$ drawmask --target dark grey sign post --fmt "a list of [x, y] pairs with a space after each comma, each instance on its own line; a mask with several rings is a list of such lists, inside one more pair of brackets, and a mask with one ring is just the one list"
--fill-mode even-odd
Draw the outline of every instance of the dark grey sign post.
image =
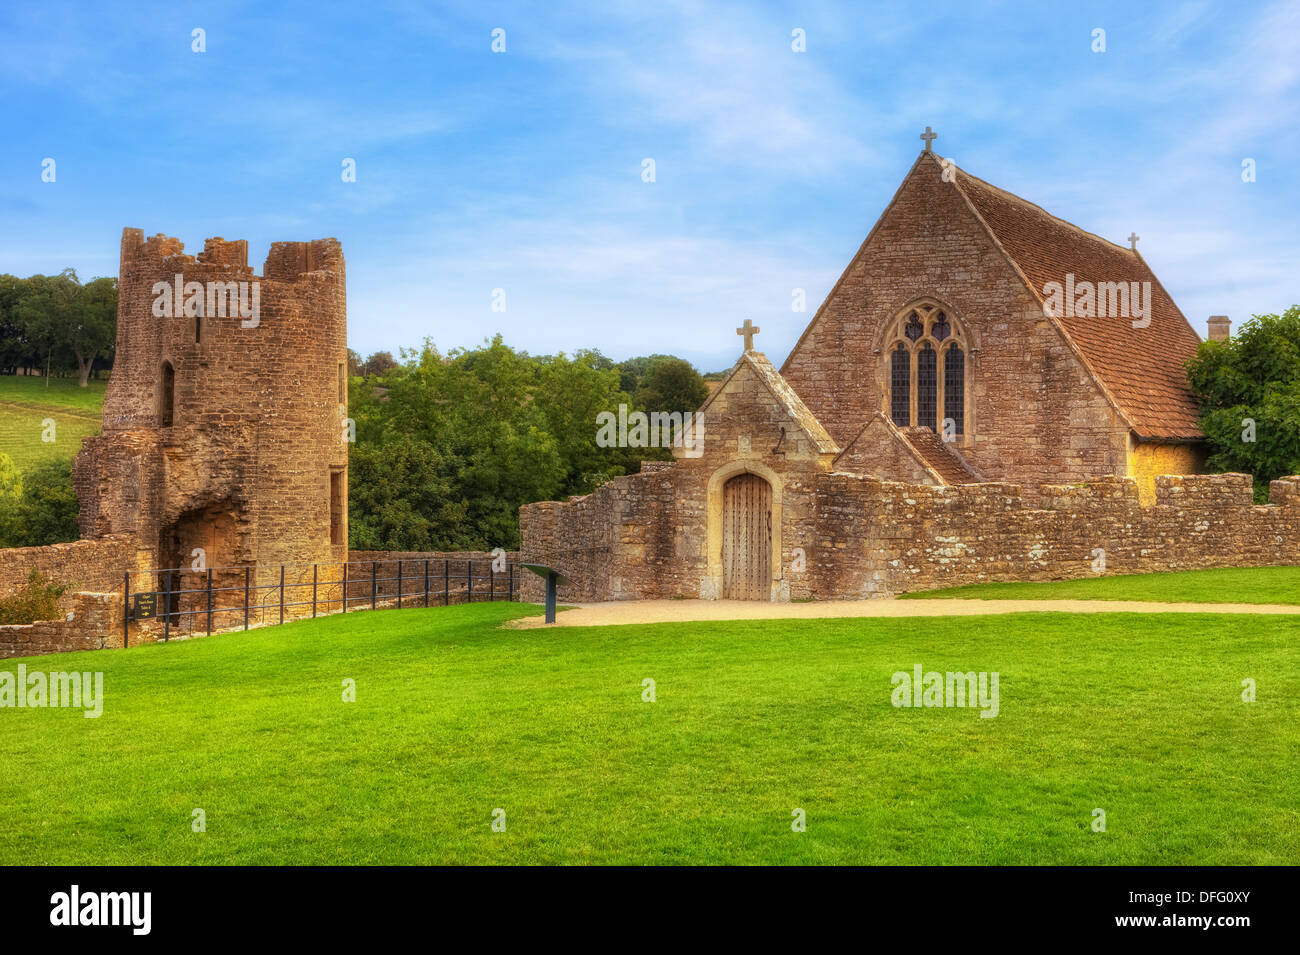
[[546, 582], [545, 603], [545, 623], [550, 624], [556, 623], [556, 613], [557, 591], [559, 585], [566, 585], [570, 582], [567, 577], [554, 569], [545, 565], [526, 563], [522, 565], [534, 573], [544, 578]]

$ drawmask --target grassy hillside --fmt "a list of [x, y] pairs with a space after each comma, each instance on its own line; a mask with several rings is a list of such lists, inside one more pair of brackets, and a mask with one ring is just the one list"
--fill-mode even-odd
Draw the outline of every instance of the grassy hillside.
[[[497, 625], [534, 608], [492, 604], [425, 610], [377, 611], [164, 645], [26, 660], [33, 669], [103, 671], [106, 702], [100, 719], [54, 709], [0, 709], [0, 863], [818, 863], [1297, 864], [1300, 853], [1300, 617], [1023, 614], [985, 617], [742, 622], [513, 631]], [[891, 706], [891, 675], [919, 663], [929, 670], [1000, 671], [1000, 713], [986, 720], [974, 709], [905, 709]], [[1258, 702], [1241, 701], [1242, 679], [1257, 680]], [[791, 832], [794, 809], [807, 812], [807, 832]], [[1107, 832], [1089, 828], [1096, 808], [1106, 810]], [[656, 680], [657, 703], [642, 702], [645, 679]], [[195, 808], [206, 812], [206, 833], [190, 830]], [[490, 829], [495, 808], [506, 811], [506, 832]], [[356, 702], [342, 702], [343, 681], [355, 680]]]
[[1232, 568], [1151, 574], [1106, 576], [1065, 581], [987, 583], [906, 594], [905, 598], [1132, 600], [1141, 601], [1208, 603], [1300, 604], [1300, 566], [1280, 566], [1261, 568]]
[[[9, 455], [21, 471], [32, 465], [53, 458], [72, 458], [81, 448], [82, 438], [100, 432], [101, 410], [106, 382], [92, 382], [84, 389], [78, 387], [75, 379], [50, 379], [48, 389], [44, 378], [21, 376], [0, 376], [0, 450]], [[42, 441], [43, 423], [48, 417], [55, 421], [54, 442]]]

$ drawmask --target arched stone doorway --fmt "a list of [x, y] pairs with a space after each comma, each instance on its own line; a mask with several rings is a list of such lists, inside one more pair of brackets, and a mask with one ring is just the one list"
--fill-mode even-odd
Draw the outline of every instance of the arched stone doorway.
[[[770, 542], [767, 577], [754, 599], [766, 600], [784, 599], [782, 545], [783, 523], [782, 519], [784, 483], [780, 475], [759, 461], [750, 458], [725, 463], [712, 472], [707, 483], [707, 571], [700, 584], [700, 596], [705, 599], [721, 599], [731, 596], [724, 585], [724, 525], [726, 521], [727, 486], [733, 478], [747, 475], [765, 482], [768, 489], [770, 518], [768, 538]], [[739, 491], [740, 485], [735, 485], [732, 493]]]
[[[199, 506], [184, 512], [160, 530], [157, 568], [171, 572], [157, 574], [157, 587], [163, 594], [161, 612], [177, 614], [171, 621], [172, 629], [185, 632], [204, 626], [201, 614], [207, 603], [207, 584], [210, 578], [215, 595], [213, 602], [216, 607], [229, 607], [246, 580], [242, 566], [241, 511], [234, 502], [228, 500]], [[217, 617], [218, 624], [230, 615], [226, 614]]]
[[761, 476], [748, 472], [735, 475], [724, 483], [722, 498], [722, 595], [724, 599], [771, 600], [773, 524], [773, 501], [772, 486]]

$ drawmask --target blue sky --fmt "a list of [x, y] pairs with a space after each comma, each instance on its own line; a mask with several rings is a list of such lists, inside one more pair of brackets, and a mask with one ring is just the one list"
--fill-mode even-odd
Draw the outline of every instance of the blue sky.
[[[0, 157], [0, 270], [23, 275], [75, 267], [83, 278], [115, 274], [122, 227], [177, 235], [193, 253], [208, 235], [247, 239], [258, 270], [272, 241], [338, 236], [348, 261], [350, 344], [362, 354], [433, 340], [441, 348], [474, 345], [499, 330], [510, 344], [538, 353], [596, 347], [615, 359], [656, 352], [680, 353], [707, 371], [728, 367], [740, 352], [735, 327], [748, 317], [763, 329], [757, 345], [779, 364], [915, 160], [925, 124], [940, 132], [934, 148], [966, 169], [1114, 242], [1137, 230], [1144, 256], [1202, 335], [1207, 315], [1276, 312], [1300, 301], [1300, 192], [1295, 159], [1300, 131], [1300, 4], [1130, 3], [1057, 7], [1055, 3], [473, 4], [8, 4], [0, 14], [0, 95], [6, 122]], [[808, 311], [791, 311], [792, 288], [807, 289]], [[192, 29], [206, 30], [206, 53], [191, 52]], [[356, 159], [357, 182], [341, 181], [343, 158]], [[56, 182], [41, 182], [43, 158], [56, 159]], [[1256, 160], [1257, 181], [1242, 182], [1242, 159]], [[505, 29], [506, 53], [491, 52], [493, 29]], [[656, 182], [642, 182], [642, 159], [655, 159]], [[494, 288], [505, 289], [506, 312], [491, 311]], [[1106, 30], [1106, 52], [1093, 53], [1093, 29]], [[791, 51], [794, 29], [805, 30], [807, 52]]]

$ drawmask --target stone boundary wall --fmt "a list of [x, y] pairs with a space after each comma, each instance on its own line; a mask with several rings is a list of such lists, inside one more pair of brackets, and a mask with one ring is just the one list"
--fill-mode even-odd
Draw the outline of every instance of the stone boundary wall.
[[[671, 487], [672, 470], [665, 470], [618, 477], [586, 495], [571, 497], [568, 502], [540, 502], [520, 508], [521, 559], [553, 567], [570, 577], [571, 583], [558, 589], [561, 601], [590, 602], [661, 595], [668, 566], [646, 561], [628, 545], [641, 543], [655, 525], [664, 526], [671, 512], [658, 506], [664, 486]], [[544, 582], [532, 573], [523, 590], [526, 600], [544, 600]]]
[[[825, 599], [864, 598], [986, 581], [1054, 580], [1095, 576], [1096, 550], [1104, 551], [1106, 575], [1236, 566], [1300, 565], [1300, 475], [1271, 483], [1269, 505], [1254, 505], [1249, 474], [1163, 475], [1155, 478], [1155, 503], [1143, 506], [1134, 478], [1107, 478], [1078, 485], [1041, 485], [1035, 507], [1027, 506], [1018, 485], [999, 483], [947, 486], [903, 484], [834, 471], [814, 477], [811, 513], [785, 513], [782, 541], [784, 589], [792, 596]], [[698, 554], [672, 552], [690, 529], [674, 525], [673, 471], [617, 478], [591, 494], [564, 502], [542, 502], [520, 508], [523, 559], [550, 564], [571, 575], [575, 585], [560, 590], [560, 599], [581, 602], [644, 598], [699, 597]], [[794, 547], [804, 548], [806, 567], [801, 573], [792, 569]], [[648, 547], [647, 533], [659, 529]]]
[[62, 599], [69, 601], [71, 592], [79, 590], [108, 592], [121, 587], [123, 572], [140, 567], [136, 541], [129, 535], [114, 535], [92, 540], [85, 540], [35, 547], [0, 549], [0, 598], [25, 589], [31, 570], [38, 570], [48, 581], [65, 585], [69, 590]]
[[902, 485], [835, 472], [822, 481], [817, 521], [818, 539], [807, 553], [817, 597], [885, 595], [988, 581], [1052, 580], [1100, 576], [1093, 564], [1104, 551], [1105, 576], [1219, 567], [1300, 565], [1300, 476], [1273, 482], [1270, 505], [1254, 505], [1249, 474], [1157, 476], [1154, 505], [1142, 506], [1134, 478], [1111, 478], [1080, 485], [1042, 485], [1040, 508], [1024, 508], [1016, 485], [987, 484], [947, 487]]
[[[24, 625], [0, 625], [0, 659], [81, 650], [94, 650], [120, 644], [122, 597], [120, 593], [79, 592], [71, 595], [65, 618]], [[113, 643], [115, 630], [118, 636], [118, 643]]]

